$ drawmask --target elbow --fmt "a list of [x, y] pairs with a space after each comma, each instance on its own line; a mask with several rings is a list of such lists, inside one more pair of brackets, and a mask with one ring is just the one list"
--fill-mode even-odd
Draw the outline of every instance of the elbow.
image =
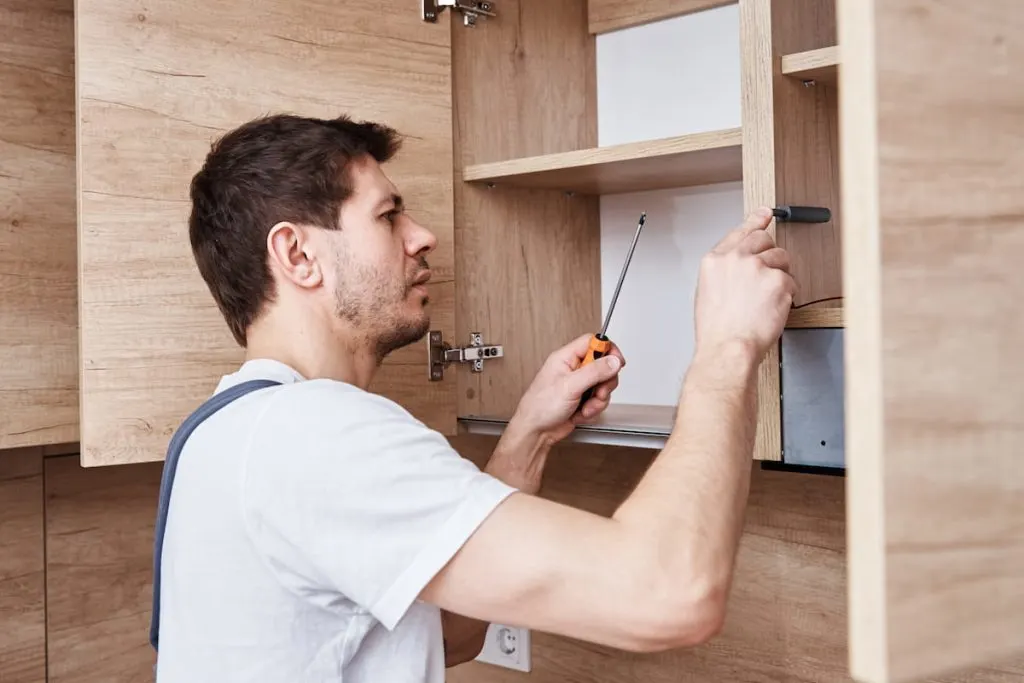
[[[676, 578], [673, 585], [668, 585], [662, 590], [650, 590], [645, 598], [638, 601], [630, 622], [625, 649], [641, 653], [652, 653], [675, 649], [697, 647], [710, 641], [720, 633], [725, 623], [727, 595], [728, 590], [724, 582], [693, 582], [688, 585]], [[662, 583], [672, 582], [671, 578], [666, 578]]]

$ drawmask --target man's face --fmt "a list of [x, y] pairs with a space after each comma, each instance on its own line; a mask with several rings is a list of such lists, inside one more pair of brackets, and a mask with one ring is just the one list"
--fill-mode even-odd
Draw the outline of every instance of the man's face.
[[325, 272], [327, 289], [332, 292], [337, 316], [359, 332], [375, 349], [379, 359], [398, 348], [418, 341], [428, 332], [430, 319], [425, 307], [428, 301], [426, 285], [430, 272], [425, 256], [436, 247], [436, 237], [406, 214], [397, 190], [371, 157], [352, 164], [351, 171], [353, 192], [340, 211], [340, 230], [329, 232], [333, 248], [333, 265]]

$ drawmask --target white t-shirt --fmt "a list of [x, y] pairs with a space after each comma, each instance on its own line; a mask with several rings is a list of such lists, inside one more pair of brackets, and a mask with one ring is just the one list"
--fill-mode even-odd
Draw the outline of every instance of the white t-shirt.
[[274, 360], [248, 360], [237, 373], [224, 377], [216, 391], [249, 379], [266, 378], [285, 383], [246, 395], [216, 413], [194, 431], [181, 453], [171, 497], [162, 555], [161, 616], [157, 679], [158, 683], [441, 683], [445, 678], [440, 609], [416, 600], [418, 593], [513, 489], [454, 452], [447, 440], [392, 401], [339, 381], [306, 380], [291, 368]]

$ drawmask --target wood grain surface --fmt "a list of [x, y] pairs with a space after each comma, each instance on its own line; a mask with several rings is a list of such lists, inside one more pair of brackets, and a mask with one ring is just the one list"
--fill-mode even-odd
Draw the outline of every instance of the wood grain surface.
[[925, 5], [909, 0], [839, 0], [843, 66], [839, 79], [841, 92], [843, 206], [848, 215], [844, 257], [847, 375], [846, 427], [850, 501], [851, 667], [865, 682], [915, 680], [1024, 653], [1024, 470], [1020, 453], [1024, 434], [1024, 318], [1020, 314], [1020, 293], [1024, 291], [1024, 172], [1024, 119], [1019, 115], [1024, 105], [1024, 7], [1015, 0], [995, 0], [981, 4]]
[[[435, 326], [446, 325], [446, 337], [453, 338], [454, 280], [450, 26], [422, 22], [417, 12], [400, 5], [376, 6], [353, 0], [329, 3], [276, 0], [256, 5], [163, 0], [96, 0], [77, 16], [80, 136], [83, 462], [91, 465], [160, 460], [173, 429], [242, 358], [194, 265], [187, 238], [188, 184], [215, 137], [252, 118], [280, 110], [326, 118], [342, 114], [383, 121], [407, 136], [403, 152], [386, 170], [406, 197], [410, 211], [438, 235], [439, 247], [430, 260], [436, 276], [431, 288]], [[455, 430], [455, 382], [429, 386], [425, 342], [386, 361], [377, 384], [430, 425], [447, 432]]]
[[483, 374], [459, 367], [459, 415], [511, 415], [519, 399], [550, 352], [578, 336], [596, 331], [601, 321], [599, 198], [550, 190], [479, 186], [462, 182], [464, 169], [470, 165], [593, 148], [597, 142], [594, 38], [586, 32], [586, 1], [570, 0], [552, 3], [506, 0], [496, 20], [489, 20], [485, 31], [453, 29], [453, 58], [456, 123], [456, 238], [458, 242], [457, 343], [464, 344], [472, 331], [484, 333], [484, 342], [504, 344], [504, 358], [486, 362]]
[[43, 457], [39, 448], [22, 448], [0, 452], [0, 680], [4, 683], [44, 683], [46, 676], [45, 588], [43, 502]]
[[544, 188], [598, 195], [683, 187], [742, 180], [741, 135], [739, 128], [653, 140], [474, 165], [464, 170], [464, 180], [522, 187]]
[[644, 24], [663, 19], [734, 3], [737, 0], [589, 0], [589, 31], [598, 34]]
[[75, 165], [75, 105], [73, 1], [69, 0], [0, 0], [0, 90], [5, 104], [0, 111], [0, 449], [75, 441], [79, 433]]

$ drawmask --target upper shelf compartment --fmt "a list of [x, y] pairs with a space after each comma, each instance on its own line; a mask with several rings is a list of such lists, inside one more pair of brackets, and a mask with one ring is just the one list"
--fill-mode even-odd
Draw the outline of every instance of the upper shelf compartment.
[[784, 75], [803, 80], [813, 80], [828, 83], [836, 83], [838, 76], [838, 67], [840, 63], [839, 46], [830, 46], [828, 47], [782, 56], [781, 70]]
[[489, 183], [531, 188], [571, 191], [583, 194], [611, 194], [701, 185], [742, 180], [741, 128], [730, 129], [511, 160], [472, 165], [464, 169], [463, 177], [466, 182]]

